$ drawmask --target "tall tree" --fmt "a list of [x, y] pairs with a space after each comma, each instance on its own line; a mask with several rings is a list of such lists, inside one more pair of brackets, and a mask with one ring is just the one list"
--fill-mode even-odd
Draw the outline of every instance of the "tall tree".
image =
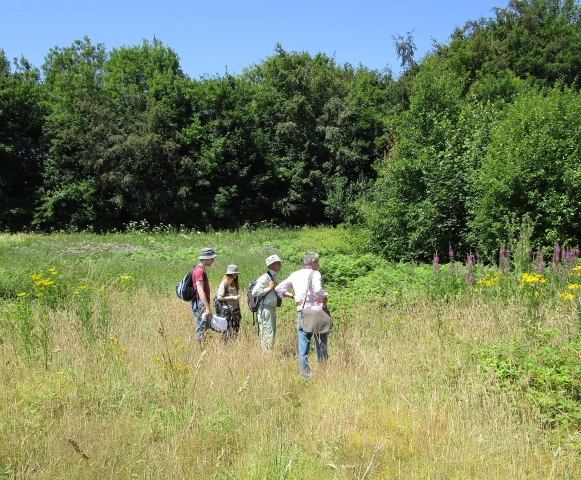
[[471, 208], [469, 238], [472, 244], [486, 251], [492, 252], [507, 241], [509, 233], [508, 221], [514, 217], [521, 220], [526, 214], [535, 224], [533, 240], [538, 246], [551, 245], [556, 242], [577, 246], [580, 238], [581, 226], [581, 127], [581, 95], [573, 89], [557, 85], [549, 90], [533, 88], [521, 93], [492, 128], [488, 147], [480, 168], [473, 173], [471, 188], [474, 192]]
[[[361, 97], [377, 100], [373, 93], [363, 91], [372, 85], [381, 90], [384, 79], [379, 79], [372, 74], [365, 78], [367, 74], [362, 70], [357, 81], [354, 69], [349, 65], [338, 67], [333, 59], [321, 53], [311, 57], [308, 53], [287, 52], [278, 44], [275, 54], [246, 72], [244, 76], [257, 84], [256, 103], [261, 141], [259, 147], [265, 164], [262, 190], [269, 193], [271, 200], [266, 218], [274, 218], [293, 224], [327, 222], [325, 208], [329, 214], [329, 197], [348, 181], [354, 183], [361, 177], [374, 176], [372, 165], [382, 148], [377, 148], [375, 141], [382, 125], [372, 114], [366, 119], [373, 128], [365, 134], [352, 123], [364, 119]], [[359, 82], [360, 90], [349, 99], [349, 90]], [[364, 105], [373, 109], [377, 105]], [[366, 85], [368, 77], [374, 78]]]
[[100, 153], [105, 146], [106, 133], [114, 123], [111, 117], [103, 90], [103, 66], [107, 56], [103, 44], [93, 45], [87, 37], [82, 41], [78, 40], [69, 47], [52, 49], [46, 57], [43, 68], [50, 109], [43, 131], [50, 142], [49, 154], [45, 162], [44, 183], [41, 202], [33, 223], [41, 228], [70, 229], [83, 229], [91, 226], [100, 218], [106, 218], [106, 213], [101, 210], [94, 186], [96, 175], [93, 167], [100, 157]]
[[42, 181], [42, 175], [47, 149], [42, 136], [43, 118], [46, 112], [39, 69], [34, 68], [23, 58], [14, 63], [15, 71], [11, 72], [10, 65], [3, 50], [0, 50], [0, 229], [14, 231], [30, 227]]
[[188, 109], [185, 97], [185, 84], [187, 80], [181, 71], [177, 55], [156, 39], [151, 43], [145, 41], [141, 46], [116, 48], [108, 55], [102, 45], [92, 45], [89, 38], [63, 49], [52, 49], [44, 66], [46, 81], [51, 97], [52, 111], [47, 123], [47, 132], [51, 138], [51, 148], [46, 171], [44, 200], [35, 220], [38, 224], [55, 228], [86, 228], [90, 226], [99, 229], [118, 228], [129, 221], [145, 219], [153, 224], [174, 222], [176, 197], [180, 186], [177, 180], [181, 166], [179, 131], [185, 123]]

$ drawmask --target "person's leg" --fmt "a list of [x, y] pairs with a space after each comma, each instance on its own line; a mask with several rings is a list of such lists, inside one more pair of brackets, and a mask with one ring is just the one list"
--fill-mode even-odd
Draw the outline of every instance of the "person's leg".
[[228, 328], [226, 332], [225, 332], [228, 339], [236, 339], [238, 335], [240, 327], [240, 322], [241, 318], [239, 309], [234, 309], [229, 312], [228, 318]]
[[327, 343], [328, 338], [328, 334], [314, 334], [316, 346], [318, 361], [318, 363], [321, 365], [325, 364], [328, 358]]
[[202, 319], [203, 313], [205, 312], [205, 308], [204, 303], [198, 300], [192, 301], [192, 309], [195, 319], [196, 323], [195, 330], [195, 340], [201, 341], [206, 331], [209, 327], [209, 323], [206, 319]]
[[266, 306], [262, 306], [259, 311], [259, 316], [258, 316], [260, 328], [260, 335], [262, 348], [266, 350], [273, 348], [276, 331], [276, 314], [273, 308]]
[[233, 338], [237, 337], [238, 334], [240, 329], [241, 319], [241, 313], [239, 308], [234, 308], [231, 312], [231, 326], [229, 323], [229, 328], [231, 331]]
[[221, 338], [224, 343], [225, 343], [230, 339], [232, 338], [231, 321], [231, 316], [229, 312], [225, 311], [220, 315], [226, 318], [227, 322], [227, 329], [221, 333]]
[[300, 324], [301, 314], [299, 311], [298, 318], [297, 328], [298, 340], [298, 358], [300, 371], [303, 378], [307, 380], [311, 378], [312, 374], [310, 367], [308, 363], [308, 356], [310, 348], [310, 341], [312, 334], [308, 334], [301, 329]]

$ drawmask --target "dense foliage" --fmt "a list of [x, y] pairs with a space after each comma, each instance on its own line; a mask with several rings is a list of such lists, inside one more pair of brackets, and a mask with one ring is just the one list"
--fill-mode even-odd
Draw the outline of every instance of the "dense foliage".
[[579, 202], [575, 186], [579, 175], [580, 155], [577, 136], [579, 131], [579, 95], [577, 81], [581, 35], [581, 9], [576, 1], [525, 0], [511, 1], [507, 9], [495, 9], [495, 18], [472, 22], [455, 32], [449, 44], [436, 46], [435, 51], [423, 59], [409, 88], [409, 108], [394, 119], [395, 146], [383, 160], [370, 204], [365, 209], [371, 245], [390, 259], [430, 258], [434, 251], [447, 252], [450, 242], [465, 253], [474, 248], [492, 257], [499, 246], [509, 241], [510, 219], [530, 217], [536, 225], [533, 244], [539, 246], [559, 241], [575, 245], [579, 240], [578, 228]]
[[172, 224], [201, 230], [238, 228], [266, 221], [287, 225], [360, 223], [369, 248], [389, 259], [427, 259], [451, 245], [464, 254], [477, 249], [492, 258], [499, 245], [510, 242], [510, 221], [528, 218], [535, 224], [532, 245], [578, 244], [580, 228], [580, 102], [577, 76], [581, 66], [581, 9], [577, 0], [511, 0], [507, 7], [495, 9], [493, 17], [469, 22], [417, 63], [414, 59], [415, 46], [411, 35], [392, 37], [404, 71], [396, 80], [391, 73], [338, 64], [323, 53], [288, 52], [277, 44], [274, 54], [239, 74], [191, 79], [181, 71], [178, 54], [158, 40], [108, 50], [86, 38], [48, 52], [41, 72], [22, 59], [12, 67], [0, 49], [0, 229], [14, 231], [26, 229], [107, 231], [125, 228], [130, 222], [145, 221], [151, 225]]

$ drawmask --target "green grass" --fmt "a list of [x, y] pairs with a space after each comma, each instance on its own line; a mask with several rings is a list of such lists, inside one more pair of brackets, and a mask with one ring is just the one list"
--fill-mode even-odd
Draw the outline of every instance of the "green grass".
[[[577, 270], [544, 271], [545, 282], [526, 281], [518, 274], [496, 275], [493, 266], [476, 266], [474, 283], [466, 282], [458, 263], [453, 275], [446, 264], [437, 277], [430, 265], [391, 264], [357, 248], [356, 232], [326, 228], [284, 230], [273, 228], [250, 232], [178, 233], [136, 231], [127, 234], [0, 235], [0, 479], [88, 478], [216, 478], [249, 479], [292, 478], [461, 478], [578, 478], [581, 469], [578, 400], [579, 292]], [[306, 383], [299, 377], [296, 355], [296, 310], [288, 300], [278, 312], [277, 344], [271, 353], [262, 353], [250, 312], [244, 309], [240, 338], [225, 345], [215, 333], [201, 347], [193, 339], [193, 320], [189, 303], [177, 299], [173, 287], [194, 264], [201, 247], [213, 247], [220, 256], [208, 272], [213, 291], [231, 262], [239, 265], [242, 286], [264, 271], [264, 258], [275, 252], [283, 258], [283, 277], [298, 268], [301, 255], [309, 249], [321, 253], [321, 268], [336, 325], [329, 341], [330, 358], [326, 368], [315, 368], [314, 378]]]

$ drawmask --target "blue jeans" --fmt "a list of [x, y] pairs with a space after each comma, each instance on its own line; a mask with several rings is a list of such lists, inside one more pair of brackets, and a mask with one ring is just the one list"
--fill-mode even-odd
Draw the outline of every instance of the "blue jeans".
[[302, 330], [300, 326], [301, 322], [302, 312], [298, 312], [297, 330], [298, 334], [298, 358], [301, 374], [306, 374], [310, 373], [310, 367], [308, 363], [308, 356], [310, 349], [311, 338], [314, 337], [316, 346], [317, 356], [319, 364], [323, 363], [328, 359], [327, 346], [328, 334], [319, 334], [307, 333]]
[[209, 327], [210, 329], [209, 320], [205, 319], [203, 321], [202, 316], [205, 311], [205, 306], [201, 300], [193, 300], [192, 303], [192, 309], [195, 319], [196, 324], [195, 329], [195, 340], [201, 340], [205, 332]]

